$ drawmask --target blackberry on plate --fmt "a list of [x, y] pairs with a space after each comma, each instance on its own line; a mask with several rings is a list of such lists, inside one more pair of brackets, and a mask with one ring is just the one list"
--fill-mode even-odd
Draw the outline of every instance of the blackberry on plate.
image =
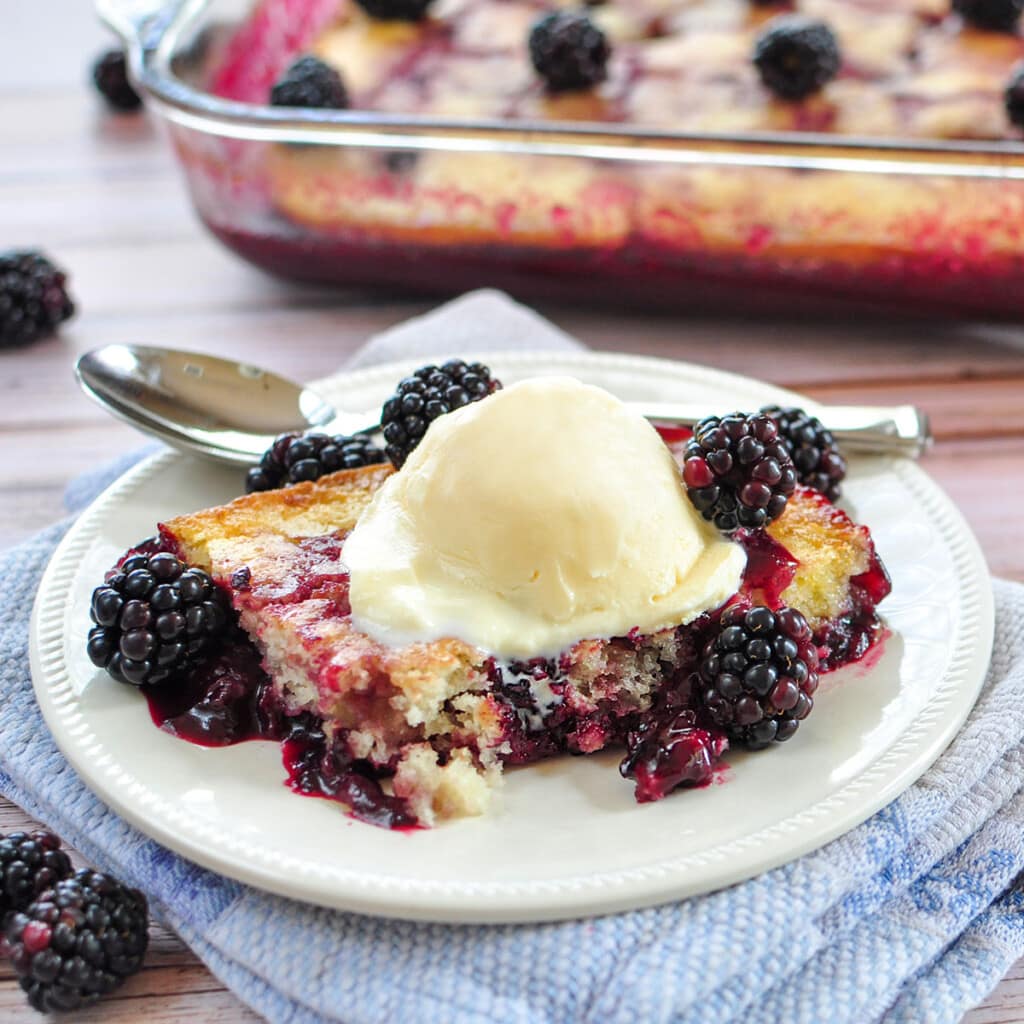
[[700, 664], [700, 701], [712, 723], [723, 730], [731, 741], [751, 749], [760, 749], [789, 739], [814, 706], [812, 696], [818, 685], [818, 655], [808, 624], [802, 614], [791, 608], [772, 609], [756, 606], [751, 608], [732, 607], [723, 614], [718, 632], [705, 646]]
[[424, 18], [433, 0], [356, 0], [361, 8], [371, 17], [377, 20], [387, 20], [417, 22]]
[[758, 37], [754, 49], [753, 61], [765, 86], [779, 97], [795, 100], [804, 98], [818, 91], [838, 73], [842, 60], [837, 40], [829, 27], [823, 22], [793, 14], [780, 16], [771, 20]]
[[21, 986], [33, 1008], [44, 1013], [76, 1010], [94, 1003], [102, 995], [113, 991], [141, 967], [148, 942], [148, 917], [146, 896], [105, 875], [84, 868], [39, 895], [24, 911], [13, 913], [6, 924], [5, 943]]
[[345, 469], [353, 469], [385, 461], [384, 452], [373, 444], [369, 437], [364, 435], [347, 436], [343, 435], [329, 436], [318, 432], [304, 434], [289, 433], [279, 436], [263, 456], [258, 466], [251, 468], [246, 476], [246, 493], [276, 489], [304, 481], [314, 481], [326, 474]]
[[480, 363], [467, 363], [460, 359], [452, 359], [442, 366], [426, 365], [401, 381], [395, 392], [383, 405], [381, 420], [387, 455], [396, 468], [400, 468], [425, 434], [430, 423], [442, 415], [488, 396], [501, 388], [500, 381], [492, 377], [488, 367]]
[[95, 62], [92, 69], [92, 82], [111, 108], [124, 112], [138, 110], [142, 103], [141, 98], [132, 85], [128, 76], [127, 61], [124, 52], [119, 49], [111, 49], [100, 55]]
[[313, 56], [303, 56], [293, 62], [271, 89], [270, 102], [272, 106], [299, 107], [325, 109], [343, 109], [348, 107], [348, 94], [340, 75], [334, 68]]
[[41, 253], [33, 251], [10, 251], [0, 254], [0, 348], [14, 347], [26, 344], [51, 333], [74, 313], [74, 305], [66, 289], [66, 275]]
[[951, 8], [967, 22], [980, 28], [1013, 33], [1024, 9], [1024, 0], [953, 0]]
[[620, 765], [620, 775], [635, 780], [635, 794], [638, 802], [648, 802], [660, 799], [681, 785], [701, 786], [711, 781], [714, 765], [727, 746], [726, 736], [699, 726], [693, 709], [673, 709], [663, 716], [647, 715], [636, 729], [627, 734], [627, 753]]
[[847, 464], [832, 435], [816, 417], [810, 415], [800, 408], [790, 407], [767, 406], [761, 409], [761, 413], [772, 418], [778, 427], [780, 440], [787, 448], [796, 470], [799, 483], [818, 491], [834, 502], [841, 496], [841, 481], [846, 477]]
[[66, 853], [60, 849], [60, 840], [52, 832], [40, 830], [30, 833], [16, 832], [0, 837], [0, 923], [10, 911], [23, 910], [43, 891], [72, 874], [72, 865]]
[[707, 417], [698, 423], [684, 453], [683, 478], [691, 501], [704, 518], [713, 522], [722, 533], [730, 534], [741, 528], [760, 529], [781, 516], [797, 482], [797, 473], [774, 420], [765, 414], [746, 414], [738, 412], [724, 417]]
[[554, 11], [541, 17], [531, 28], [528, 45], [531, 61], [536, 71], [543, 77], [549, 92], [557, 92], [586, 89], [605, 80], [607, 73], [606, 66], [611, 53], [611, 47], [605, 35], [584, 12]]
[[134, 685], [163, 684], [211, 650], [229, 627], [230, 618], [226, 598], [205, 571], [190, 567], [171, 553], [161, 552], [151, 555], [132, 552], [93, 594], [90, 606], [94, 626], [88, 634], [87, 651], [91, 661], [119, 681]]
[[1004, 91], [1004, 105], [1008, 120], [1013, 124], [1019, 127], [1024, 127], [1024, 61], [1017, 63], [1012, 69]]

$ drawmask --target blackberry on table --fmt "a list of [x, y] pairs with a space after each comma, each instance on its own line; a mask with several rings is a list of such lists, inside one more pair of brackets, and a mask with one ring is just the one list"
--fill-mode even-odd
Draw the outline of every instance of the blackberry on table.
[[733, 607], [723, 614], [718, 632], [705, 646], [699, 668], [701, 704], [713, 724], [724, 731], [731, 741], [750, 749], [760, 749], [789, 739], [813, 708], [812, 696], [818, 685], [818, 655], [808, 624], [802, 614], [792, 608], [772, 609], [756, 606], [751, 608]]
[[611, 47], [605, 35], [584, 12], [557, 11], [542, 16], [531, 28], [528, 44], [531, 61], [536, 71], [543, 77], [549, 92], [558, 92], [585, 89], [604, 81], [607, 74], [607, 63], [611, 53]]
[[460, 359], [453, 359], [441, 366], [427, 365], [401, 381], [395, 393], [383, 404], [381, 422], [388, 458], [399, 469], [425, 434], [431, 422], [440, 416], [488, 396], [501, 388], [500, 381], [492, 377], [488, 367], [480, 363], [467, 363]]
[[823, 22], [793, 14], [780, 16], [771, 20], [758, 37], [754, 49], [753, 61], [765, 86], [779, 97], [794, 100], [802, 99], [818, 91], [838, 73], [842, 61], [837, 41], [831, 29]]
[[94, 665], [105, 669], [114, 679], [134, 685], [163, 684], [212, 650], [231, 624], [227, 600], [206, 572], [189, 566], [168, 552], [152, 554], [132, 553], [92, 595], [91, 616], [95, 625], [88, 634], [87, 652]]
[[371, 17], [377, 20], [386, 20], [416, 22], [424, 18], [433, 0], [356, 0], [360, 7]]
[[248, 471], [246, 482], [246, 493], [271, 490], [301, 482], [317, 480], [323, 475], [344, 469], [352, 469], [385, 462], [385, 454], [365, 435], [346, 436], [342, 435], [329, 436], [318, 432], [303, 434], [290, 433], [279, 436], [263, 456], [259, 464]]
[[29, 833], [19, 831], [0, 837], [0, 924], [11, 911], [24, 910], [42, 891], [51, 887], [57, 882], [71, 875], [72, 865], [67, 855], [60, 847], [60, 840], [52, 832], [40, 830]]
[[685, 450], [683, 477], [691, 502], [704, 518], [713, 522], [722, 533], [730, 534], [741, 528], [759, 530], [780, 516], [796, 486], [797, 474], [785, 444], [781, 441], [776, 423], [767, 415], [737, 413], [722, 417], [708, 417], [698, 423]]
[[833, 436], [817, 418], [796, 407], [767, 406], [761, 409], [761, 413], [770, 417], [778, 427], [780, 440], [787, 448], [797, 473], [798, 482], [823, 494], [834, 502], [841, 496], [841, 482], [846, 477], [847, 464]]
[[110, 107], [121, 112], [130, 112], [139, 109], [142, 104], [142, 99], [131, 84], [128, 74], [126, 55], [119, 49], [110, 49], [99, 56], [93, 65], [92, 72], [93, 83]]
[[339, 73], [331, 66], [313, 56], [303, 56], [293, 62], [271, 89], [270, 102], [272, 106], [299, 107], [325, 109], [343, 109], [349, 106], [348, 93]]
[[951, 8], [967, 22], [980, 28], [1013, 33], [1024, 9], [1024, 0], [953, 0]]
[[148, 915], [146, 898], [140, 891], [128, 888], [111, 877], [84, 868], [42, 893], [22, 911], [11, 914], [5, 927], [5, 943], [21, 986], [33, 1008], [43, 1013], [78, 1010], [97, 1001], [100, 996], [112, 991], [140, 969], [148, 944]]
[[51, 333], [74, 313], [74, 305], [66, 289], [66, 275], [41, 253], [34, 251], [11, 251], [0, 254], [0, 349], [24, 345]]

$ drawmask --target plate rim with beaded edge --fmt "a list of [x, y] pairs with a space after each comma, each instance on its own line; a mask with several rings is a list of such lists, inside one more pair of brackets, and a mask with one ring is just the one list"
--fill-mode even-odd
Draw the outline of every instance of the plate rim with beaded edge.
[[[815, 850], [863, 821], [906, 789], [936, 760], [965, 720], [982, 686], [992, 646], [993, 600], [986, 560], [959, 510], [918, 465], [906, 459], [854, 458], [843, 501], [870, 528], [895, 586], [881, 608], [890, 630], [881, 648], [861, 663], [824, 676], [814, 711], [792, 742], [759, 754], [730, 754], [719, 785], [674, 793], [656, 804], [635, 804], [631, 783], [618, 777], [618, 752], [561, 758], [509, 771], [487, 814], [397, 834], [354, 821], [331, 801], [303, 798], [286, 789], [278, 744], [255, 741], [225, 748], [199, 748], [153, 726], [143, 696], [92, 667], [84, 651], [90, 593], [122, 550], [154, 531], [157, 520], [222, 502], [243, 491], [241, 471], [165, 451], [142, 461], [100, 495], [70, 529], [47, 565], [33, 610], [30, 649], [36, 698], [57, 744], [89, 788], [119, 814], [152, 838], [204, 867], [276, 894], [339, 909], [412, 920], [497, 923], [568, 919], [652, 906], [726, 887]], [[800, 395], [748, 378], [681, 362], [621, 353], [488, 353], [481, 357], [505, 383], [541, 373], [563, 373], [606, 388], [624, 399], [707, 400], [713, 412], [773, 403], [817, 406]], [[339, 407], [373, 408], [420, 360], [405, 360], [339, 375], [318, 389]]]

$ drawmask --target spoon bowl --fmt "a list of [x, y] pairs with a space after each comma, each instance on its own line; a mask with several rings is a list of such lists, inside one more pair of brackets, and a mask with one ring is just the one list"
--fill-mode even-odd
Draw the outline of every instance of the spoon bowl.
[[316, 392], [256, 366], [198, 353], [133, 345], [109, 345], [88, 352], [77, 362], [76, 377], [86, 393], [116, 416], [173, 447], [232, 464], [254, 465], [280, 433], [318, 428], [329, 433], [351, 434], [376, 429], [377, 415], [340, 414]]

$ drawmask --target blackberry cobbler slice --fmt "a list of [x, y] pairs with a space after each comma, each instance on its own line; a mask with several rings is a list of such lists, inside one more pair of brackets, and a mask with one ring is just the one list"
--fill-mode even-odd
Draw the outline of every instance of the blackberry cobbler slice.
[[[160, 536], [127, 555], [96, 594], [91, 655], [124, 682], [143, 683], [156, 721], [182, 737], [213, 746], [261, 736], [281, 741], [292, 789], [337, 800], [362, 821], [397, 828], [485, 812], [504, 765], [521, 765], [559, 754], [625, 747], [621, 771], [644, 803], [679, 787], [705, 785], [729, 746], [759, 749], [788, 741], [811, 711], [819, 675], [862, 656], [880, 634], [876, 606], [890, 587], [869, 533], [821, 493], [797, 482], [792, 459], [801, 438], [821, 441], [794, 409], [730, 415], [701, 423], [692, 438], [669, 432], [664, 445], [643, 420], [630, 424], [612, 396], [566, 379], [536, 379], [501, 391], [482, 367], [443, 367], [441, 376], [487, 379], [471, 402], [456, 392], [428, 425], [404, 435], [400, 470], [361, 447], [358, 466], [292, 482], [286, 466], [327, 447], [282, 438], [269, 455], [268, 489], [160, 525]], [[743, 527], [730, 518], [730, 495], [745, 512]], [[442, 383], [434, 366], [415, 380]], [[395, 394], [400, 397], [421, 391], [405, 381]], [[538, 424], [520, 422], [527, 406]]]

